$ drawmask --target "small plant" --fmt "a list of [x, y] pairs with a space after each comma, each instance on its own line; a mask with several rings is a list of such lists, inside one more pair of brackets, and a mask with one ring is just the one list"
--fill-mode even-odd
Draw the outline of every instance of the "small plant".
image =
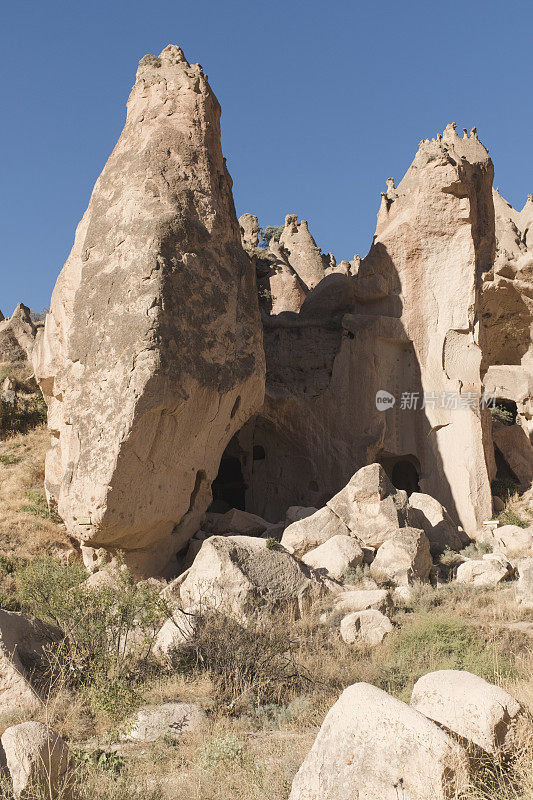
[[0, 463], [6, 466], [8, 466], [20, 463], [22, 459], [11, 454], [0, 454]]
[[53, 519], [55, 516], [48, 507], [46, 497], [42, 489], [28, 489], [26, 492], [26, 497], [29, 502], [30, 503], [23, 505], [20, 511], [47, 519]]
[[492, 417], [500, 422], [505, 425], [513, 425], [515, 422], [515, 418], [513, 414], [509, 409], [502, 405], [494, 404], [496, 405], [491, 406], [490, 409]]
[[224, 736], [215, 736], [211, 740], [201, 747], [198, 753], [198, 763], [205, 769], [213, 769], [218, 767], [222, 764], [230, 765], [235, 764], [243, 764], [245, 757], [245, 748], [242, 741], [232, 734], [228, 734]]
[[464, 556], [457, 552], [450, 549], [446, 547], [443, 552], [439, 557], [439, 563], [448, 568], [453, 569], [460, 565], [464, 560]]
[[278, 550], [282, 549], [281, 545], [280, 544], [276, 539], [272, 537], [268, 537], [266, 540], [266, 548], [270, 550]]
[[481, 559], [483, 555], [493, 552], [493, 548], [491, 544], [487, 542], [473, 542], [463, 549], [460, 555], [463, 556], [462, 560], [469, 559]]
[[359, 583], [363, 581], [365, 577], [369, 577], [369, 565], [364, 565], [362, 566], [352, 567], [348, 567], [344, 572], [342, 576], [341, 581], [343, 584], [354, 585]]
[[529, 523], [520, 517], [516, 512], [511, 509], [507, 508], [502, 511], [498, 516], [499, 522], [503, 525], [513, 525], [517, 526], [521, 528], [528, 528]]

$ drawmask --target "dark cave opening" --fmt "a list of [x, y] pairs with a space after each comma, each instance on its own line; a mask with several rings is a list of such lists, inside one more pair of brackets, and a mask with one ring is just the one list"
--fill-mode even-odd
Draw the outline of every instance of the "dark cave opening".
[[236, 456], [224, 456], [221, 460], [219, 470], [217, 476], [212, 485], [212, 493], [213, 499], [209, 511], [223, 513], [233, 508], [245, 510], [245, 499], [247, 486], [245, 482], [240, 461]]
[[409, 496], [415, 492], [420, 492], [419, 479], [419, 474], [414, 464], [408, 459], [397, 461], [394, 465], [391, 472], [391, 480], [394, 486], [398, 489], [405, 490]]

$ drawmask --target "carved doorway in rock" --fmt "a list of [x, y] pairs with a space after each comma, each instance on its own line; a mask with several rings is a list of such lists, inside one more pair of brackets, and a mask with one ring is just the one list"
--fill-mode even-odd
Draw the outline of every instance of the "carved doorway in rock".
[[420, 487], [419, 483], [421, 471], [418, 459], [413, 454], [395, 455], [388, 453], [382, 453], [377, 457], [377, 461], [382, 464], [388, 476], [395, 488], [405, 490], [409, 496], [415, 492], [420, 492]]
[[209, 510], [214, 512], [223, 513], [233, 508], [245, 510], [245, 502], [247, 486], [245, 482], [239, 458], [235, 456], [223, 456], [222, 458], [217, 476], [212, 485], [212, 492], [213, 500]]

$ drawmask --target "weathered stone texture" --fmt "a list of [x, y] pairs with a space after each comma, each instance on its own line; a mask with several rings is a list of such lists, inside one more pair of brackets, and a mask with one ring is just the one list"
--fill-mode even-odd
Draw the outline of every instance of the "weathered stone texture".
[[189, 65], [180, 48], [170, 45], [158, 56], [143, 57], [130, 98], [124, 131], [96, 184], [88, 208], [77, 230], [74, 246], [56, 284], [43, 336], [35, 360], [36, 372], [48, 404], [52, 444], [46, 462], [46, 488], [71, 534], [89, 546], [125, 550], [128, 562], [150, 572], [159, 571], [197, 529], [210, 500], [210, 483], [216, 476], [222, 452], [231, 437], [261, 405], [264, 388], [264, 363], [253, 266], [243, 249], [232, 197], [231, 181], [220, 149], [219, 106], [200, 65]]

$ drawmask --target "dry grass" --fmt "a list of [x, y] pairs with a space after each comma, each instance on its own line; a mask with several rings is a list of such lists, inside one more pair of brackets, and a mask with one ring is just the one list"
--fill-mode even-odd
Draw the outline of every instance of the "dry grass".
[[63, 525], [51, 517], [22, 509], [32, 507], [37, 512], [43, 508], [44, 459], [49, 443], [49, 434], [45, 426], [40, 426], [24, 434], [17, 434], [0, 442], [0, 553], [3, 557], [30, 559], [43, 552], [51, 552], [68, 548], [70, 544]]

